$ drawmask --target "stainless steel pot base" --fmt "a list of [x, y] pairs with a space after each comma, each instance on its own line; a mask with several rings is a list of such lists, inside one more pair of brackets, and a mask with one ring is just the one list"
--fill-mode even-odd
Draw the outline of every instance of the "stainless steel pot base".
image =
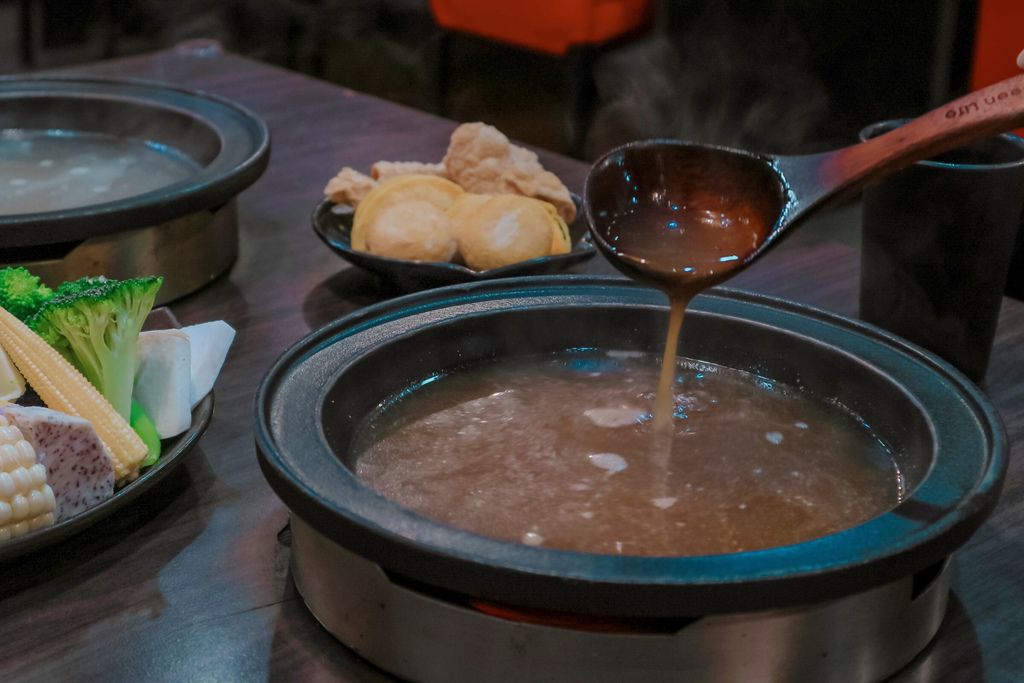
[[788, 609], [704, 616], [691, 621], [674, 633], [607, 633], [529, 624], [490, 616], [463, 605], [433, 597], [393, 582], [379, 566], [341, 547], [292, 514], [292, 577], [307, 606], [327, 631], [368, 661], [405, 679], [426, 683], [458, 681], [489, 682], [587, 681], [592, 683], [629, 681], [746, 682], [806, 681], [856, 683], [880, 680], [900, 670], [931, 641], [940, 626], [949, 596], [949, 559], [931, 569], [850, 596]]
[[103, 275], [115, 279], [123, 279], [147, 275], [164, 275], [164, 283], [157, 297], [156, 306], [171, 302], [201, 288], [230, 268], [238, 255], [238, 234], [237, 201], [233, 199], [213, 210], [202, 210], [159, 224], [86, 239], [59, 258], [9, 262], [0, 256], [0, 265], [23, 265], [53, 288], [65, 281], [82, 277]]

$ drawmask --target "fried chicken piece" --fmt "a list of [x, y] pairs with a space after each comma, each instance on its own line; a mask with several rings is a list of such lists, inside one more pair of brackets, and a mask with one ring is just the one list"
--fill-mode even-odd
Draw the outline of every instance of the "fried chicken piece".
[[513, 193], [540, 199], [553, 204], [567, 223], [575, 219], [576, 209], [568, 190], [554, 174], [543, 169], [536, 154], [529, 150], [511, 144], [506, 136], [492, 126], [477, 122], [462, 124], [453, 131], [448, 150], [443, 161], [449, 177], [469, 192], [491, 194]]
[[338, 174], [329, 180], [324, 190], [325, 197], [336, 204], [343, 204], [355, 207], [365, 198], [368, 193], [379, 184], [376, 180], [349, 167], [343, 167]]
[[419, 175], [433, 175], [447, 178], [448, 174], [443, 163], [426, 163], [410, 161], [405, 162], [377, 161], [371, 167], [371, 175], [373, 179], [381, 182], [397, 176], [414, 174]]

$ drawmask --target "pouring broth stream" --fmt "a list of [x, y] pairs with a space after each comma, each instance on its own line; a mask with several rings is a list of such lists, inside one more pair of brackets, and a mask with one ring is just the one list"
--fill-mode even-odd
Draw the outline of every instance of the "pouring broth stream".
[[684, 314], [692, 298], [701, 291], [726, 278], [763, 240], [769, 228], [755, 212], [744, 206], [730, 206], [723, 197], [712, 195], [691, 196], [683, 206], [673, 201], [644, 204], [611, 220], [604, 235], [617, 264], [637, 279], [646, 281], [666, 292], [670, 302], [670, 315], [655, 408], [655, 423], [659, 430], [670, 430], [673, 371]]

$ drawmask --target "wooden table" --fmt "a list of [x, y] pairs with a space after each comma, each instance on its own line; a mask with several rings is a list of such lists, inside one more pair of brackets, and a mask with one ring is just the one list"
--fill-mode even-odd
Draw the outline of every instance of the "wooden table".
[[[280, 352], [314, 328], [385, 296], [372, 278], [346, 267], [315, 238], [308, 219], [326, 181], [342, 164], [364, 169], [377, 159], [440, 159], [453, 123], [319, 81], [199, 46], [78, 68], [78, 74], [151, 78], [205, 90], [237, 100], [265, 118], [273, 133], [272, 163], [263, 178], [241, 196], [241, 255], [229, 275], [173, 306], [183, 325], [222, 317], [238, 330], [237, 340], [216, 388], [216, 414], [205, 437], [177, 472], [131, 510], [50, 551], [30, 557], [18, 566], [0, 568], [0, 681], [90, 679], [156, 681], [246, 681], [270, 679], [381, 681], [390, 679], [354, 656], [319, 627], [297, 596], [289, 576], [285, 509], [268, 487], [257, 466], [252, 437], [252, 396], [266, 369]], [[998, 511], [957, 556], [953, 599], [940, 636], [898, 680], [959, 681], [1024, 680], [1024, 469], [1019, 446], [1024, 426], [1024, 304], [1006, 300], [987, 385], [1017, 447]], [[800, 241], [784, 245], [731, 284], [811, 303], [852, 315], [855, 311], [858, 265], [856, 249], [830, 241], [827, 217], [819, 232], [809, 226]], [[542, 161], [578, 191], [587, 168], [582, 163], [545, 154]], [[611, 272], [599, 259], [587, 268], [593, 272]]]

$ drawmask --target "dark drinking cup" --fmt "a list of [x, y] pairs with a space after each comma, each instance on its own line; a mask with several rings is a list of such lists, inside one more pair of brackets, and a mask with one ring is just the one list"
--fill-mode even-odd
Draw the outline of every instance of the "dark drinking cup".
[[[909, 167], [864, 190], [860, 306], [860, 317], [937, 353], [979, 384], [983, 380], [990, 356], [1012, 252], [1021, 224], [1024, 205], [1024, 139], [1006, 134], [989, 138]], [[903, 121], [883, 121], [861, 130], [862, 141], [900, 126]]]

